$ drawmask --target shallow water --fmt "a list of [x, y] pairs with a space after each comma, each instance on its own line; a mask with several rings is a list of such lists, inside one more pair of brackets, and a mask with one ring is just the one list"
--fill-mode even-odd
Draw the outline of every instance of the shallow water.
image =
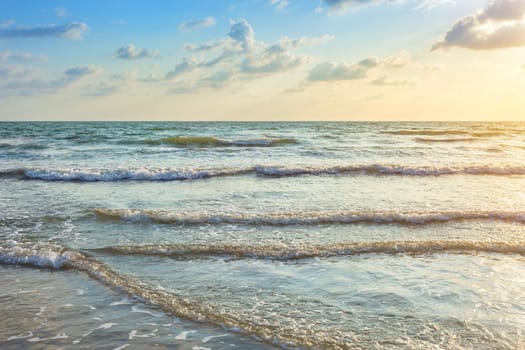
[[[169, 348], [257, 348], [287, 347], [349, 349], [441, 348], [446, 349], [515, 349], [525, 346], [525, 163], [525, 125], [515, 123], [44, 123], [0, 123], [0, 260], [2, 264], [0, 309], [6, 311], [0, 329], [1, 348], [90, 347]], [[129, 297], [133, 306], [148, 311], [139, 315], [127, 306], [118, 310], [110, 304]], [[42, 311], [52, 311], [52, 320], [41, 321]], [[141, 319], [161, 315], [159, 321]], [[204, 339], [225, 333], [225, 337]]]

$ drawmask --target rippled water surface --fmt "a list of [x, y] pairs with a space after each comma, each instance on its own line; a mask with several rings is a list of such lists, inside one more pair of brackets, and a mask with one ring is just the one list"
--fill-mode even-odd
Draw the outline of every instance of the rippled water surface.
[[0, 123], [0, 278], [0, 348], [94, 348], [267, 349], [285, 347], [332, 349], [519, 349], [525, 345], [525, 124], [513, 123]]

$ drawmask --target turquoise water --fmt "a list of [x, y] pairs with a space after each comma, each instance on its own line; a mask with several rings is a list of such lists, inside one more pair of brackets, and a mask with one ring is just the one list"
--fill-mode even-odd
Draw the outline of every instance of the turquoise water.
[[60, 347], [223, 349], [227, 348], [420, 349], [517, 349], [525, 345], [525, 124], [512, 123], [0, 123], [0, 309], [4, 314], [0, 329], [0, 347], [38, 349], [43, 346]]

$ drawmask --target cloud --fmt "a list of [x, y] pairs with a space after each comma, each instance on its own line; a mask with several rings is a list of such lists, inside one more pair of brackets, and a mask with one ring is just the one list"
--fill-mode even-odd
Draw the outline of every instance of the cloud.
[[[399, 0], [323, 0], [323, 3], [329, 8], [330, 12], [343, 13], [350, 9], [362, 7], [367, 6], [379, 5], [385, 3], [393, 3]], [[316, 12], [322, 12], [322, 10], [316, 10]]]
[[181, 31], [182, 30], [186, 31], [195, 29], [208, 27], [213, 26], [217, 23], [216, 22], [215, 18], [210, 16], [205, 18], [201, 20], [189, 21], [185, 21], [181, 23], [178, 27]]
[[399, 54], [394, 56], [390, 56], [383, 58], [370, 57], [360, 60], [357, 65], [364, 67], [369, 68], [381, 67], [386, 68], [401, 68], [406, 66], [412, 61], [411, 56], [407, 51], [403, 51]]
[[255, 41], [255, 33], [252, 27], [245, 19], [242, 19], [238, 21], [231, 21], [230, 23], [231, 27], [228, 36], [234, 40], [240, 43], [245, 50], [251, 49]]
[[290, 4], [288, 0], [270, 0], [270, 3], [275, 6], [275, 9], [279, 11], [281, 11], [285, 9], [285, 8], [289, 6], [289, 4]]
[[14, 78], [12, 77], [18, 78], [26, 76], [33, 72], [33, 68], [28, 66], [22, 65], [14, 65], [8, 64], [6, 65], [0, 65], [0, 78], [7, 79]]
[[500, 49], [525, 46], [525, 0], [495, 0], [489, 6], [479, 13], [465, 17], [456, 22], [452, 29], [446, 33], [445, 38], [433, 45], [432, 51], [454, 47], [459, 47], [474, 50], [483, 50]]
[[63, 7], [56, 7], [54, 11], [56, 16], [61, 17], [65, 17], [71, 14]]
[[41, 79], [20, 79], [9, 82], [1, 86], [1, 90], [6, 94], [13, 95], [21, 95], [25, 96], [41, 94], [48, 94], [55, 93], [86, 77], [102, 72], [102, 68], [95, 66], [78, 66], [67, 69], [63, 72], [62, 76], [56, 79], [47, 80]]
[[455, 5], [457, 1], [453, 0], [424, 0], [413, 9], [418, 10], [423, 10], [421, 9], [427, 10], [431, 10], [439, 6], [450, 4], [451, 5]]
[[41, 38], [52, 37], [74, 39], [80, 39], [87, 30], [88, 28], [87, 24], [80, 22], [73, 22], [60, 25], [51, 25], [35, 27], [13, 27], [12, 24], [6, 27], [0, 29], [0, 38]]
[[320, 44], [333, 39], [333, 36], [327, 35], [316, 37], [289, 38], [285, 36], [275, 43], [268, 43], [257, 40], [255, 31], [249, 22], [244, 19], [230, 20], [230, 29], [226, 36], [217, 40], [209, 41], [199, 44], [186, 44], [185, 49], [193, 54], [184, 58], [165, 74], [165, 79], [170, 81], [171, 87], [169, 93], [188, 93], [205, 88], [211, 88], [216, 89], [225, 87], [236, 82], [242, 82], [291, 71], [306, 64], [309, 60], [308, 56], [297, 54], [296, 50], [304, 46]]
[[95, 66], [78, 66], [76, 67], [70, 68], [65, 71], [64, 72], [65, 75], [70, 78], [75, 79], [85, 76], [93, 74], [99, 73], [103, 70], [99, 67]]
[[266, 50], [266, 51], [258, 55], [252, 55], [245, 58], [241, 66], [241, 71], [245, 73], [253, 73], [257, 74], [264, 73], [272, 73], [291, 70], [307, 62], [308, 58], [301, 56], [297, 57], [286, 52]]
[[[321, 0], [326, 5], [330, 12], [340, 13], [344, 13], [351, 9], [356, 9], [369, 6], [375, 6], [385, 4], [394, 4], [396, 3], [401, 4], [407, 2], [407, 0]], [[449, 4], [454, 4], [457, 2], [454, 0], [420, 0], [414, 9], [418, 10], [423, 9], [429, 10], [442, 5]], [[316, 13], [320, 13], [324, 12], [322, 7], [318, 7], [316, 10]]]
[[15, 21], [11, 19], [7, 20], [4, 20], [0, 21], [0, 29], [7, 28], [13, 25], [14, 25]]
[[137, 76], [136, 72], [130, 72], [121, 74], [117, 74], [110, 76], [108, 80], [104, 81], [95, 81], [94, 83], [90, 84], [83, 89], [82, 96], [99, 97], [103, 97], [129, 91], [137, 86]]
[[6, 61], [10, 60], [19, 61], [29, 61], [36, 60], [40, 61], [47, 60], [47, 57], [46, 57], [42, 55], [36, 56], [29, 52], [13, 52], [8, 49], [6, 50], [0, 51], [0, 61]]
[[326, 81], [333, 81], [356, 80], [361, 79], [366, 77], [368, 70], [367, 68], [359, 65], [350, 65], [343, 63], [337, 64], [333, 62], [323, 62], [314, 67], [309, 73], [308, 80], [313, 82]]
[[175, 66], [173, 70], [169, 71], [166, 75], [166, 79], [171, 79], [184, 73], [191, 71], [195, 69], [201, 65], [197, 60], [195, 56], [191, 55], [193, 56], [184, 57], [182, 61]]
[[118, 48], [113, 55], [115, 58], [131, 60], [134, 59], [138, 59], [158, 56], [158, 52], [136, 47], [136, 46], [132, 45], [129, 45]]
[[[404, 51], [399, 54], [382, 58], [372, 57], [368, 57], [361, 60], [356, 63], [337, 63], [329, 61], [320, 63], [310, 70], [307, 78], [307, 82], [330, 82], [356, 80], [362, 79], [367, 77], [369, 72], [373, 70], [381, 70], [405, 67], [407, 65], [411, 62], [411, 57], [409, 53]], [[379, 78], [377, 82], [388, 83], [388, 82], [393, 83], [394, 82]]]
[[184, 48], [188, 51], [193, 52], [204, 52], [211, 51], [219, 49], [224, 49], [228, 44], [226, 40], [221, 40], [217, 41], [209, 41], [198, 45], [192, 44], [185, 44]]
[[372, 80], [371, 84], [379, 86], [400, 86], [415, 85], [418, 83], [412, 80], [396, 79], [390, 79], [385, 76], [383, 76], [373, 81]]

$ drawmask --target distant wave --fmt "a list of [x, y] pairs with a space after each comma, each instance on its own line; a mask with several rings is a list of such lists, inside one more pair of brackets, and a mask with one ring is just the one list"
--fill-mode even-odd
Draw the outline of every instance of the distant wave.
[[418, 137], [414, 139], [416, 140], [415, 141], [423, 143], [445, 143], [466, 142], [474, 142], [479, 140], [476, 138], [471, 137], [453, 138], [428, 138]]
[[47, 146], [39, 144], [33, 143], [14, 143], [4, 142], [0, 141], [0, 150], [43, 150], [48, 148]]
[[397, 130], [381, 131], [382, 134], [413, 136], [438, 136], [457, 135], [461, 135], [475, 137], [491, 137], [504, 136], [509, 135], [509, 131], [505, 130], [477, 131], [458, 130], [452, 129], [447, 130], [441, 129], [434, 130], [430, 129], [411, 129], [409, 130]]
[[480, 252], [506, 254], [518, 254], [525, 255], [525, 241], [518, 244], [502, 242], [478, 242], [468, 241], [447, 240], [443, 241], [388, 241], [366, 242], [327, 245], [286, 247], [278, 246], [248, 246], [226, 245], [200, 245], [178, 244], [135, 246], [116, 246], [91, 249], [89, 251], [107, 254], [162, 256], [177, 258], [185, 258], [219, 256], [228, 256], [237, 258], [265, 259], [282, 261], [320, 257], [341, 256], [351, 256], [367, 254], [432, 254], [449, 252], [466, 253], [475, 253]]
[[370, 165], [326, 166], [260, 166], [241, 168], [212, 168], [208, 169], [196, 168], [112, 168], [104, 169], [82, 168], [25, 168], [0, 171], [0, 177], [9, 178], [18, 178], [30, 180], [55, 181], [95, 182], [126, 181], [175, 181], [205, 179], [215, 177], [224, 177], [244, 175], [252, 175], [270, 177], [288, 177], [308, 175], [313, 176], [336, 175], [404, 176], [417, 176], [476, 175], [504, 176], [525, 175], [525, 166], [502, 166], [480, 165], [432, 167], [428, 166], [416, 166], [372, 164]]
[[278, 225], [282, 226], [293, 225], [351, 224], [386, 224], [409, 225], [422, 225], [463, 221], [494, 220], [521, 223], [525, 223], [525, 212], [474, 211], [462, 212], [447, 211], [437, 212], [351, 212], [343, 211], [337, 212], [289, 213], [245, 214], [198, 214], [182, 213], [164, 210], [122, 209], [96, 208], [90, 210], [100, 219], [107, 220], [119, 220], [131, 222], [145, 223], [150, 222], [162, 224], [187, 225], [218, 224], [263, 225]]
[[140, 141], [139, 143], [142, 143], [152, 145], [165, 144], [180, 147], [256, 147], [269, 147], [296, 144], [299, 142], [292, 138], [267, 138], [241, 139], [231, 140], [218, 138], [210, 136], [175, 136], [173, 137], [169, 137], [158, 139]]
[[489, 166], [483, 165], [439, 167], [392, 165], [373, 164], [367, 165], [320, 167], [282, 167], [260, 166], [255, 166], [255, 172], [260, 175], [280, 177], [304, 175], [334, 175], [355, 174], [378, 175], [390, 176], [394, 175], [403, 176], [431, 176], [454, 175], [492, 175], [496, 176], [519, 175], [525, 175], [525, 166]]

